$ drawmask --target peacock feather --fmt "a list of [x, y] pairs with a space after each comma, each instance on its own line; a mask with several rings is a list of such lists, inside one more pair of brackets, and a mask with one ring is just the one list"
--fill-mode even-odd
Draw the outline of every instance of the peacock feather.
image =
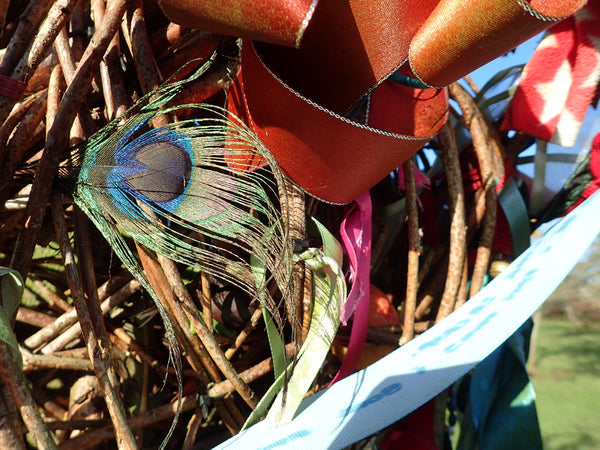
[[[287, 204], [282, 175], [274, 159], [256, 136], [241, 120], [219, 107], [207, 104], [189, 104], [169, 106], [169, 101], [184, 88], [186, 81], [171, 83], [144, 99], [130, 111], [124, 123], [114, 121], [90, 138], [82, 149], [76, 169], [64, 169], [66, 179], [70, 179], [74, 201], [91, 219], [123, 262], [149, 291], [162, 311], [159, 300], [150, 285], [125, 236], [161, 255], [210, 274], [223, 282], [238, 286], [263, 303], [282, 328], [278, 305], [265, 286], [274, 279], [283, 299], [288, 298], [293, 260], [291, 240], [287, 238], [286, 213]], [[270, 275], [260, 286], [253, 275], [250, 262], [251, 257], [261, 260]], [[167, 125], [151, 128], [152, 121], [160, 115], [175, 118], [179, 115], [190, 116], [191, 110], [194, 118], [174, 121]]]
[[[261, 303], [274, 361], [276, 382], [261, 401], [249, 423], [264, 413], [266, 407], [273, 401], [272, 417], [275, 422], [291, 420], [321, 366], [337, 330], [340, 306], [346, 294], [341, 269], [341, 247], [325, 229], [320, 229], [324, 250], [313, 248], [299, 255], [293, 253], [293, 240], [288, 235], [289, 208], [286, 191], [291, 181], [285, 178], [273, 157], [253, 132], [238, 118], [222, 108], [207, 104], [169, 104], [185, 86], [186, 80], [169, 84], [146, 97], [129, 112], [124, 122], [114, 121], [90, 138], [76, 157], [73, 166], [63, 168], [63, 181], [68, 181], [75, 202], [91, 219], [126, 266], [152, 296], [164, 321], [176, 367], [180, 369], [180, 357], [170, 319], [135, 255], [129, 238], [160, 255], [210, 274], [219, 281], [237, 286]], [[299, 260], [314, 273], [314, 309], [308, 333], [294, 364], [288, 365], [283, 344], [284, 317], [291, 322], [292, 340], [296, 342], [299, 320], [295, 317], [293, 267]], [[158, 116], [173, 118], [169, 124], [152, 128], [152, 124]], [[277, 328], [271, 327], [273, 318]], [[179, 375], [179, 389], [183, 385]]]

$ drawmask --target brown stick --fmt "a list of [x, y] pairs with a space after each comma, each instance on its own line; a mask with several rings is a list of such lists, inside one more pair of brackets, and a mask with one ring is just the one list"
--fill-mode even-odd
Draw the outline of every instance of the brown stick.
[[52, 55], [52, 66], [49, 77], [47, 96], [48, 96], [46, 112], [46, 134], [51, 129], [60, 103], [65, 86], [64, 77], [61, 66], [59, 63], [57, 54], [55, 49]]
[[38, 447], [42, 449], [55, 449], [56, 445], [47, 429], [35, 403], [27, 386], [27, 381], [15, 360], [8, 346], [4, 341], [0, 341], [0, 378], [9, 390], [13, 400], [18, 406], [23, 420], [32, 436], [36, 439]]
[[[23, 437], [25, 431], [16, 411], [16, 407], [10, 396], [7, 386], [0, 387], [0, 448], [4, 448], [14, 450], [26, 450], [25, 443]], [[13, 407], [9, 409], [8, 405]]]
[[145, 94], [154, 90], [160, 86], [161, 82], [161, 78], [156, 61], [149, 42], [142, 0], [134, 0], [132, 10], [130, 16], [129, 30], [130, 34], [131, 50], [142, 91]]
[[231, 347], [227, 349], [225, 353], [225, 357], [230, 360], [236, 352], [241, 346], [245, 341], [252, 331], [254, 330], [261, 319], [262, 315], [262, 308], [258, 307], [254, 312], [242, 331], [239, 333]]
[[[158, 88], [162, 82], [162, 78], [149, 42], [144, 15], [143, 4], [142, 0], [134, 0], [133, 8], [128, 15], [130, 17], [128, 33], [130, 48], [135, 64], [139, 82], [143, 93], [146, 94]], [[152, 120], [152, 126], [157, 127], [164, 126], [170, 122], [169, 116], [161, 115], [157, 115]]]
[[15, 105], [10, 114], [0, 128], [0, 167], [1, 167], [6, 156], [6, 145], [8, 140], [14, 129], [21, 121], [25, 116], [33, 104], [38, 100], [40, 96], [45, 94], [43, 92], [39, 92], [26, 98], [21, 102]]
[[[28, 45], [33, 37], [34, 32], [47, 14], [54, 0], [35, 0], [29, 2], [20, 19], [16, 29], [7, 46], [6, 52], [4, 55], [0, 64], [0, 74], [6, 75], [10, 75], [18, 62], [23, 56]], [[2, 3], [7, 9], [10, 2], [7, 1]]]
[[[50, 326], [44, 327], [24, 341], [25, 345], [29, 348], [34, 349], [42, 346], [41, 352], [45, 354], [52, 354], [62, 349], [69, 343], [78, 338], [81, 334], [81, 327], [78, 322], [77, 311], [73, 309], [68, 312], [58, 317]], [[136, 280], [132, 280], [101, 302], [102, 303], [100, 307], [103, 314], [107, 314], [111, 310], [125, 301], [141, 288], [140, 283]]]
[[468, 262], [469, 261], [465, 260], [460, 287], [457, 300], [455, 306], [455, 311], [466, 302], [468, 295]]
[[[177, 411], [177, 405], [176, 403], [161, 406], [138, 415], [129, 419], [129, 425], [134, 430], [141, 429], [174, 416]], [[100, 430], [90, 431], [68, 441], [61, 445], [61, 450], [78, 450], [82, 448], [90, 448], [104, 441], [112, 438], [114, 434], [113, 430], [109, 428]], [[273, 369], [264, 369], [273, 363], [270, 357], [239, 375], [249, 382], [253, 381], [267, 373]], [[219, 398], [227, 392], [232, 385], [228, 380], [213, 386], [209, 390], [209, 395], [213, 398]], [[197, 407], [198, 403], [196, 394], [182, 398], [180, 409], [181, 412], [188, 411]], [[292, 344], [288, 344], [285, 349], [293, 356], [294, 349]], [[233, 392], [232, 388], [229, 392]]]
[[[175, 293], [180, 300], [184, 311], [193, 327], [194, 327], [204, 346], [221, 371], [235, 386], [236, 390], [251, 408], [256, 407], [257, 401], [256, 396], [249, 386], [240, 379], [239, 375], [225, 356], [214, 337], [200, 316], [189, 294], [178, 277], [179, 273], [175, 270], [165, 270], [165, 274], [168, 278], [170, 283], [174, 288]], [[174, 265], [173, 261], [161, 256], [157, 256], [162, 267]]]
[[48, 369], [67, 370], [86, 371], [90, 372], [94, 369], [89, 359], [75, 358], [63, 357], [65, 356], [44, 355], [34, 354], [24, 349], [21, 349], [23, 357], [23, 371], [26, 373], [31, 371]]
[[[129, 336], [123, 328], [117, 328], [113, 330], [114, 336], [114, 340], [111, 336], [111, 339], [114, 343], [117, 338], [122, 344], [123, 350], [138, 356], [140, 360], [148, 366], [152, 368], [161, 375], [169, 374], [174, 375], [176, 374], [175, 369], [170, 366], [164, 366], [151, 355], [139, 344]], [[184, 370], [183, 375], [186, 376], [203, 379], [203, 377], [197, 372], [193, 370]]]
[[436, 318], [436, 323], [448, 316], [454, 309], [460, 286], [464, 263], [466, 256], [466, 234], [467, 230], [465, 216], [464, 193], [463, 189], [459, 158], [454, 132], [451, 123], [446, 123], [438, 135], [442, 150], [442, 155], [448, 188], [449, 206], [451, 220], [450, 231], [450, 241], [448, 267], [446, 282], [439, 309]]
[[466, 75], [464, 78], [465, 82], [466, 82], [473, 92], [473, 93], [478, 94], [480, 91], [479, 87], [477, 85], [473, 80], [470, 75]]
[[114, 425], [117, 438], [117, 444], [121, 447], [133, 449], [138, 447], [126, 420], [126, 413], [121, 400], [113, 384], [116, 377], [112, 376], [113, 371], [110, 365], [110, 356], [108, 344], [103, 341], [99, 341], [95, 331], [95, 326], [89, 313], [88, 306], [75, 262], [73, 253], [64, 221], [62, 202], [59, 197], [53, 197], [52, 211], [67, 278], [83, 334], [97, 379], [104, 395], [106, 405]]
[[212, 309], [212, 304], [211, 285], [209, 277], [207, 273], [203, 271], [200, 275], [201, 279], [201, 292], [200, 298], [204, 316], [205, 321], [208, 327], [211, 332], [213, 331], [212, 316], [213, 318]]
[[[244, 371], [239, 374], [240, 379], [246, 383], [250, 383], [270, 372], [273, 370], [273, 365], [272, 358], [269, 357], [250, 368]], [[235, 389], [234, 385], [230, 380], [226, 380], [213, 385], [209, 388], [207, 393], [210, 398], [222, 398], [232, 393]], [[294, 357], [297, 351], [297, 347], [294, 343], [290, 343], [285, 346], [287, 354], [290, 358]]]
[[408, 256], [407, 279], [406, 293], [404, 307], [404, 314], [402, 334], [398, 345], [403, 345], [413, 339], [418, 285], [419, 259], [421, 252], [421, 246], [419, 232], [417, 197], [414, 168], [414, 161], [412, 157], [402, 164], [404, 174], [405, 188], [406, 209], [408, 218]]
[[[492, 172], [495, 179], [498, 180], [502, 178], [504, 174], [504, 161], [506, 157], [505, 152], [498, 133], [488, 118], [481, 110], [473, 98], [458, 82], [450, 84], [449, 89], [450, 95], [459, 105], [463, 114], [464, 121], [469, 129], [475, 147], [475, 140], [481, 138], [481, 144], [488, 148], [489, 168]], [[475, 132], [480, 136], [473, 136], [473, 124], [475, 127]]]
[[[180, 330], [174, 334], [185, 351], [185, 355], [192, 366], [199, 372], [204, 367], [212, 380], [221, 381], [221, 374], [215, 362], [208, 353], [197, 333], [192, 334], [190, 328], [190, 322], [196, 331], [205, 332], [214, 342], [214, 335], [201, 329], [206, 324], [201, 320], [197, 320], [198, 324], [190, 319], [190, 315], [184, 311], [180, 302], [175, 297], [172, 287], [161, 266], [155, 259], [156, 255], [144, 247], [136, 243], [137, 250], [148, 279], [154, 290], [165, 308], [168, 315], [174, 319], [172, 323], [175, 330]], [[238, 408], [234, 405], [219, 404], [217, 408], [226, 426], [233, 432], [237, 432], [240, 427], [229, 410]], [[169, 272], [174, 272], [172, 267], [173, 263], [162, 262]], [[175, 290], [184, 293], [180, 288]]]
[[32, 286], [31, 290], [39, 297], [45, 301], [52, 310], [61, 313], [69, 312], [74, 310], [72, 306], [68, 304], [66, 300], [65, 300], [45, 285], [44, 282], [34, 275], [30, 275], [30, 281], [32, 282]]
[[149, 281], [156, 294], [162, 303], [166, 313], [174, 320], [171, 321], [174, 328], [175, 336], [180, 345], [185, 351], [186, 358], [192, 367], [199, 372], [205, 369], [208, 374], [210, 379], [221, 381], [221, 376], [217, 367], [210, 357], [208, 357], [206, 350], [196, 335], [191, 333], [189, 329], [189, 323], [180, 305], [177, 301], [166, 276], [160, 265], [156, 260], [156, 255], [152, 252], [144, 247], [136, 243], [136, 247], [143, 267]]
[[40, 328], [48, 325], [54, 321], [54, 317], [44, 313], [28, 308], [21, 306], [17, 308], [16, 321], [30, 325]]
[[[110, 42], [108, 46], [104, 57], [100, 64], [101, 84], [106, 106], [106, 115], [108, 120], [112, 120], [123, 115], [126, 111], [128, 102], [123, 79], [123, 75], [120, 60], [119, 32], [117, 31]], [[105, 4], [103, 0], [91, 0], [91, 7], [96, 20], [100, 22], [103, 20], [105, 12]]]
[[[282, 204], [281, 209], [284, 223], [287, 224], [289, 232], [288, 239], [293, 239], [304, 240], [306, 235], [305, 204], [305, 196], [300, 187], [286, 177], [284, 177], [284, 187], [286, 194], [281, 200]], [[292, 277], [291, 292], [284, 292], [282, 293], [286, 299], [286, 308], [294, 339], [302, 334], [302, 324], [300, 321], [302, 316], [303, 302], [304, 265], [299, 263], [293, 267]]]
[[122, 16], [127, 6], [127, 0], [112, 0], [103, 21], [97, 29], [83, 56], [74, 79], [66, 92], [57, 112], [54, 123], [48, 134], [44, 154], [37, 170], [26, 211], [26, 220], [15, 246], [12, 261], [12, 265], [25, 279], [29, 270], [32, 255], [40, 232], [49, 194], [48, 186], [52, 185], [57, 169], [62, 150], [68, 146], [68, 130], [73, 121], [78, 110], [85, 100], [85, 96], [103, 53], [119, 25]]
[[304, 271], [303, 300], [303, 312], [302, 335], [302, 342], [305, 341], [309, 331], [312, 318], [314, 305], [313, 298], [313, 273], [310, 269], [305, 266]]
[[[181, 403], [174, 403], [161, 406], [129, 419], [129, 423], [130, 428], [137, 430], [141, 429], [173, 417], [177, 413], [178, 409], [182, 412], [190, 410], [197, 406], [197, 399], [196, 394], [182, 398]], [[61, 450], [79, 450], [85, 448], [92, 448], [102, 442], [113, 438], [114, 432], [113, 428], [108, 427], [99, 430], [89, 431], [69, 440], [61, 445]]]
[[483, 281], [489, 267], [491, 259], [491, 255], [495, 229], [497, 204], [497, 197], [495, 189], [496, 184], [492, 181], [488, 181], [484, 186], [486, 202], [486, 213], [484, 217], [483, 226], [471, 279], [471, 283], [469, 293], [469, 297], [473, 296], [480, 290], [483, 285]]
[[[469, 293], [470, 298], [481, 289], [484, 277], [487, 272], [490, 262], [496, 219], [497, 200], [496, 191], [496, 180], [500, 179], [503, 173], [499, 170], [497, 158], [493, 147], [488, 146], [489, 142], [495, 142], [499, 145], [499, 138], [493, 129], [477, 106], [473, 98], [457, 83], [453, 83], [449, 88], [451, 96], [457, 101], [463, 113], [464, 120], [471, 134], [474, 149], [477, 154], [485, 198], [486, 211], [484, 216], [481, 235], [471, 281], [471, 287]], [[496, 138], [492, 139], [493, 134]]]
[[[72, 10], [76, 5], [78, 0], [57, 0], [50, 9], [35, 38], [21, 55], [21, 59], [15, 68], [12, 72], [11, 77], [26, 83], [45, 56], [60, 29], [64, 26]], [[0, 123], [4, 121], [16, 101], [5, 97], [0, 97]]]
[[0, 216], [12, 189], [12, 185], [7, 181], [12, 179], [28, 148], [35, 130], [41, 122], [45, 115], [47, 100], [47, 92], [43, 95], [39, 96], [35, 103], [29, 109], [26, 115], [15, 128], [11, 137], [6, 145], [7, 155], [2, 166], [0, 168], [0, 180], [4, 180], [0, 185]]

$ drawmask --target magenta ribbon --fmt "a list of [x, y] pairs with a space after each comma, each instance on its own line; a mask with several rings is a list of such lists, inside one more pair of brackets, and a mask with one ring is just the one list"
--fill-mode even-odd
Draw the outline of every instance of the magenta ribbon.
[[0, 96], [3, 96], [13, 100], [18, 100], [26, 88], [28, 86], [23, 82], [4, 75], [0, 75]]
[[354, 372], [366, 340], [368, 327], [370, 296], [371, 235], [372, 231], [372, 207], [370, 195], [368, 191], [358, 197], [346, 214], [341, 224], [340, 230], [343, 244], [350, 262], [350, 276], [353, 283], [349, 294], [341, 309], [340, 320], [345, 326], [354, 312], [354, 317], [347, 352], [343, 361], [341, 367], [331, 383], [332, 384]]

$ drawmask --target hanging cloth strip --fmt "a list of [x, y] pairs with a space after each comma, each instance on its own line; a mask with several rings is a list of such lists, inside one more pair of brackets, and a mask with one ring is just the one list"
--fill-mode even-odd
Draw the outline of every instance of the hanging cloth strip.
[[447, 118], [447, 93], [443, 90], [397, 87], [380, 101], [371, 101], [369, 115], [389, 117], [389, 104], [401, 105], [392, 125], [370, 120], [368, 128], [345, 119], [363, 98], [397, 70], [430, 86], [445, 86], [487, 62], [503, 54], [583, 6], [585, 0], [513, 0], [422, 0], [418, 6], [407, 0], [295, 0], [231, 0], [216, 2], [185, 0], [162, 0], [158, 2], [168, 17], [183, 25], [245, 38], [242, 55], [242, 76], [230, 95], [230, 109], [247, 120], [287, 174], [309, 193], [326, 201], [337, 203], [349, 202], [376, 183], [410, 156], [438, 131]]
[[519, 130], [543, 140], [569, 147], [574, 146], [583, 118], [594, 98], [600, 78], [600, 0], [590, 0], [585, 8], [551, 28], [542, 40], [525, 68], [524, 73], [509, 107], [502, 128], [507, 129]]

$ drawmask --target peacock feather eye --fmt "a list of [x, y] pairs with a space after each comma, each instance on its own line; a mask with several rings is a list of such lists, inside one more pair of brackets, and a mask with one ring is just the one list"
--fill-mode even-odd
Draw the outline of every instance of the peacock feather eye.
[[140, 147], [135, 154], [135, 160], [141, 166], [138, 171], [126, 177], [126, 181], [133, 190], [143, 195], [151, 201], [162, 205], [169, 210], [173, 208], [167, 206], [181, 198], [186, 192], [192, 173], [192, 162], [189, 152], [174, 143], [166, 142], [155, 142]]
[[106, 175], [106, 184], [116, 206], [124, 212], [142, 219], [135, 208], [128, 208], [129, 203], [124, 197], [129, 197], [141, 202], [155, 204], [160, 208], [171, 213], [175, 212], [186, 196], [193, 175], [194, 157], [189, 139], [184, 135], [172, 130], [158, 129], [151, 130], [128, 142], [122, 138], [115, 149], [114, 166]]

